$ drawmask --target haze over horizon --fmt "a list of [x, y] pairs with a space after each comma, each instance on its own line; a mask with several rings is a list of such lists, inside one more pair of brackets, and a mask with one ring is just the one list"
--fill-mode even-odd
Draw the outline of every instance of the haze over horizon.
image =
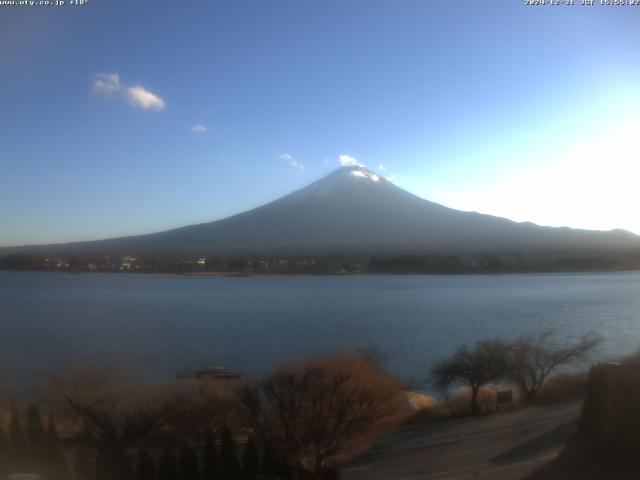
[[640, 234], [640, 218], [635, 211], [640, 199], [636, 184], [640, 148], [639, 19], [636, 9], [599, 6], [527, 8], [516, 2], [473, 3], [367, 2], [308, 4], [287, 1], [274, 5], [238, 2], [189, 2], [189, 7], [161, 8], [157, 2], [94, 1], [77, 8], [3, 8], [0, 20], [0, 57], [3, 67], [0, 122], [0, 246], [80, 241], [154, 232], [219, 219], [259, 206], [313, 182], [343, 164], [360, 162], [412, 193], [445, 206], [545, 225], [604, 230], [620, 228]]

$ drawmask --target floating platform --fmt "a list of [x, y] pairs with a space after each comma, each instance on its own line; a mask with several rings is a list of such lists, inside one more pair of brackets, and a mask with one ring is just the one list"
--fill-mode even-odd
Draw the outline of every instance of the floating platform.
[[240, 374], [239, 374], [219, 365], [211, 365], [213, 366], [199, 367], [190, 371], [179, 373], [175, 376], [179, 379], [214, 379], [218, 380], [235, 379], [240, 378]]

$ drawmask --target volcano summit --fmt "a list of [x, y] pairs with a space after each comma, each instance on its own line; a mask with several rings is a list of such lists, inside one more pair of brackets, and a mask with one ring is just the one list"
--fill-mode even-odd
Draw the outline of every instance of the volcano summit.
[[400, 188], [376, 173], [362, 166], [342, 167], [310, 185], [263, 206], [224, 219], [151, 234], [87, 242], [2, 249], [0, 253], [25, 252], [43, 254], [67, 253], [86, 254], [149, 254], [193, 255], [228, 254], [309, 253], [448, 253], [570, 251], [640, 249], [640, 237], [622, 230], [596, 231], [538, 226], [529, 222], [519, 223], [500, 217], [452, 209], [418, 197]]

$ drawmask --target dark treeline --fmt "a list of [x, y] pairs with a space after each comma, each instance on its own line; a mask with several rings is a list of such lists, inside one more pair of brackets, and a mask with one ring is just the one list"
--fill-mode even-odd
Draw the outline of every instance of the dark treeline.
[[6, 478], [9, 473], [26, 471], [39, 473], [49, 480], [66, 480], [68, 476], [67, 465], [63, 453], [54, 416], [50, 413], [45, 426], [44, 420], [37, 405], [33, 404], [28, 405], [26, 412], [21, 412], [16, 404], [12, 403], [9, 409], [8, 429], [0, 429], [0, 478]]
[[179, 273], [262, 274], [342, 274], [362, 271], [367, 260], [339, 255], [321, 256], [233, 256], [229, 257], [213, 256], [205, 257], [109, 256], [94, 257], [90, 256], [60, 256], [48, 257], [18, 254], [12, 254], [0, 258], [0, 269], [11, 270], [57, 271], [72, 272]]
[[0, 258], [0, 269], [15, 270], [38, 270], [78, 272], [83, 271], [109, 272], [184, 273], [259, 274], [433, 274], [465, 274], [588, 271], [615, 271], [640, 269], [640, 251], [628, 252], [594, 252], [546, 254], [514, 254], [444, 255], [440, 254], [356, 255], [274, 255], [228, 256], [212, 255], [200, 257], [151, 256], [57, 256], [47, 257], [34, 255], [12, 254]]
[[[227, 479], [231, 480], [270, 479], [278, 478], [283, 480], [301, 478], [278, 455], [274, 450], [268, 448], [260, 452], [252, 437], [248, 437], [240, 449], [229, 428], [224, 425], [219, 435], [208, 433], [202, 445], [183, 444], [175, 448], [168, 447], [160, 448], [151, 440], [147, 449], [141, 443], [136, 451], [123, 450], [117, 457], [103, 444], [92, 450], [86, 447], [86, 439], [78, 438], [71, 442], [61, 443], [53, 415], [49, 415], [46, 428], [38, 407], [31, 404], [24, 415], [15, 405], [11, 406], [8, 433], [0, 432], [0, 476], [5, 479], [9, 473], [26, 472], [39, 475], [46, 480], [105, 480], [126, 479], [149, 480], [182, 480]], [[325, 477], [332, 471], [326, 468]], [[69, 450], [65, 455], [63, 449]]]
[[567, 255], [516, 255], [512, 254], [494, 255], [408, 255], [384, 256], [373, 256], [368, 263], [367, 271], [373, 273], [406, 273], [429, 274], [518, 273], [554, 272], [573, 271], [604, 271], [633, 270], [640, 269], [640, 252], [629, 252], [625, 253], [591, 253]]

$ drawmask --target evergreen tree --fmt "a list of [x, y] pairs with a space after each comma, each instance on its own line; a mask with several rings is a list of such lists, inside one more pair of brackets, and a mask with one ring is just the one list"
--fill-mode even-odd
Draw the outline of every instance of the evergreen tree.
[[10, 470], [18, 471], [29, 468], [27, 457], [27, 443], [22, 421], [20, 417], [20, 413], [15, 403], [12, 403], [10, 409], [10, 416], [9, 461], [10, 462], [9, 466]]
[[113, 480], [117, 478], [117, 466], [111, 457], [102, 450], [97, 453], [95, 468], [96, 472], [96, 480]]
[[252, 480], [260, 474], [260, 464], [257, 446], [251, 437], [248, 440], [243, 453], [242, 463], [243, 475], [244, 480]]
[[262, 472], [266, 475], [271, 477], [279, 474], [280, 469], [278, 459], [276, 454], [273, 448], [269, 445], [267, 445], [263, 453], [262, 464]]
[[180, 452], [178, 466], [180, 480], [199, 480], [199, 470], [197, 454], [193, 448], [185, 444], [182, 448]]
[[322, 476], [323, 480], [340, 480], [340, 473], [338, 470], [331, 468], [327, 468], [322, 472]]
[[96, 474], [94, 469], [90, 458], [85, 449], [81, 448], [76, 448], [74, 452], [74, 474], [73, 476], [74, 480], [91, 480], [95, 478]]
[[37, 405], [33, 404], [29, 404], [27, 410], [27, 436], [29, 465], [29, 469], [44, 475], [47, 467], [47, 439], [41, 416]]
[[202, 480], [215, 480], [220, 478], [218, 454], [214, 436], [209, 433], [206, 437], [205, 443], [203, 449], [203, 455]]
[[293, 480], [294, 476], [294, 472], [291, 466], [287, 462], [280, 458], [278, 460], [278, 473], [277, 475], [280, 480]]
[[152, 458], [146, 450], [142, 447], [140, 447], [137, 457], [136, 471], [137, 475], [137, 480], [155, 480], [155, 466]]
[[8, 462], [9, 456], [9, 450], [7, 440], [0, 424], [0, 478], [5, 479], [9, 472], [9, 466]]
[[46, 455], [47, 479], [54, 480], [65, 480], [68, 476], [68, 472], [66, 462], [61, 448], [56, 425], [54, 416], [50, 413], [48, 418], [46, 444]]
[[158, 480], [178, 480], [177, 470], [175, 458], [171, 451], [167, 449], [162, 451], [160, 458], [158, 474]]
[[240, 471], [236, 454], [236, 448], [231, 431], [226, 425], [222, 432], [220, 459], [220, 469], [221, 475], [224, 480], [235, 480], [241, 478]]
[[119, 461], [118, 467], [118, 471], [117, 480], [134, 480], [135, 478], [132, 467], [131, 462], [128, 456], [124, 455]]

